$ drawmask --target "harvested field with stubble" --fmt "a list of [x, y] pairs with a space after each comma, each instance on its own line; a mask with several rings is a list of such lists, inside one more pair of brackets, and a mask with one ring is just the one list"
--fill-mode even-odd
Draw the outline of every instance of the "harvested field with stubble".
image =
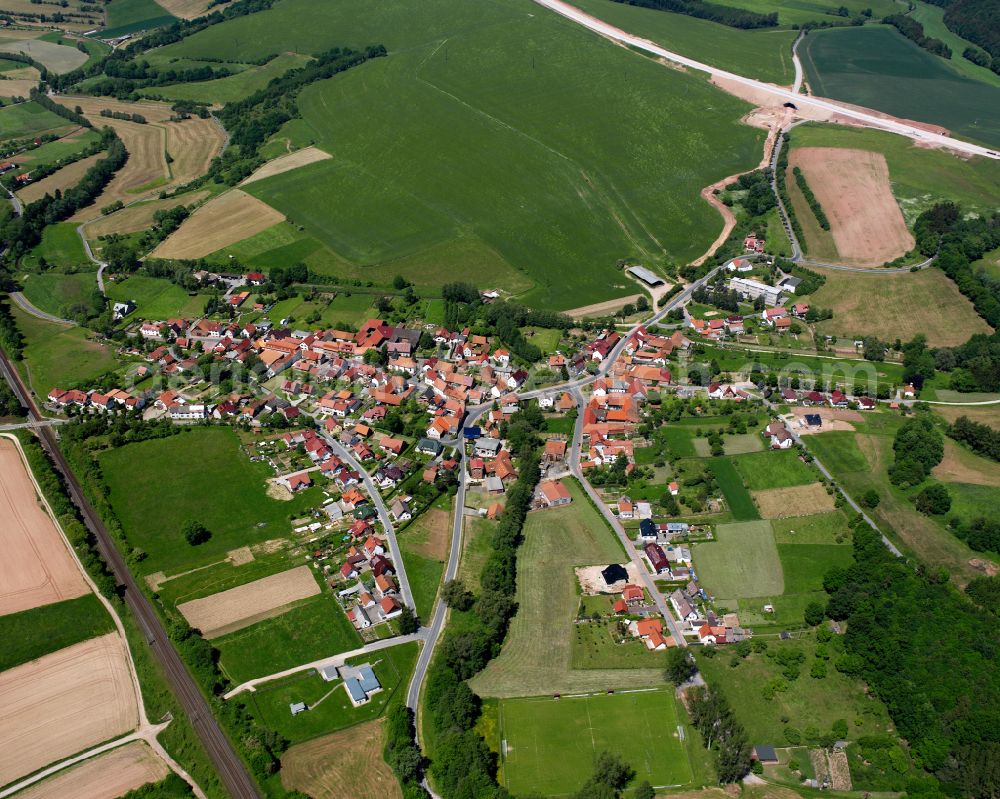
[[293, 602], [320, 594], [320, 588], [307, 565], [298, 567], [202, 598], [179, 604], [178, 609], [192, 627], [200, 631], [207, 638], [218, 637], [238, 630], [264, 619], [278, 615]]
[[0, 519], [5, 520], [0, 526], [0, 608], [1, 616], [84, 595], [90, 591], [77, 564], [55, 524], [39, 503], [34, 486], [16, 445], [8, 439], [0, 437]]
[[65, 192], [69, 188], [76, 185], [95, 162], [103, 157], [105, 153], [99, 153], [80, 160], [60, 169], [47, 177], [35, 183], [31, 183], [16, 193], [23, 203], [30, 203], [42, 198], [47, 194], [54, 195], [57, 190]]
[[66, 73], [82, 65], [88, 58], [87, 54], [71, 47], [34, 39], [24, 39], [16, 41], [0, 43], [0, 53], [25, 53], [35, 60], [43, 64], [49, 71], [57, 73]]
[[169, 771], [166, 765], [145, 743], [136, 741], [94, 758], [88, 759], [79, 765], [61, 772], [17, 794], [18, 799], [64, 799], [71, 796], [79, 796], [88, 799], [116, 799], [128, 792], [149, 783], [158, 782], [166, 777]]
[[402, 799], [398, 781], [381, 756], [383, 741], [383, 719], [377, 719], [291, 747], [281, 758], [281, 781], [286, 790], [302, 791], [315, 799]]
[[211, 4], [211, 0], [157, 0], [158, 4], [171, 14], [176, 17], [187, 20], [194, 19], [207, 13], [207, 10]]
[[155, 212], [162, 210], [168, 210], [179, 205], [191, 206], [207, 198], [210, 192], [205, 189], [162, 200], [152, 200], [124, 208], [112, 214], [98, 218], [84, 226], [84, 232], [88, 239], [93, 240], [103, 235], [108, 235], [113, 233], [124, 234], [145, 230], [153, 225]]
[[284, 215], [265, 203], [235, 188], [213, 199], [201, 207], [150, 254], [155, 258], [199, 258], [254, 235], [284, 220]]
[[950, 483], [962, 483], [1000, 487], [1000, 464], [978, 456], [950, 439], [945, 438], [944, 458], [932, 471], [932, 476], [940, 481]]
[[[174, 113], [167, 104], [151, 102], [131, 103], [111, 99], [77, 96], [62, 96], [55, 98], [69, 108], [80, 107], [87, 118], [96, 126], [111, 126], [122, 140], [130, 157], [94, 203], [78, 211], [70, 220], [80, 222], [92, 220], [99, 215], [100, 209], [118, 200], [128, 203], [172, 186], [186, 183], [205, 173], [212, 157], [218, 154], [224, 140], [224, 133], [212, 119], [193, 118], [179, 122], [168, 121]], [[140, 114], [147, 120], [146, 124], [99, 116], [104, 109], [114, 112]], [[165, 155], [168, 151], [173, 161], [168, 167]]]
[[0, 674], [0, 707], [5, 708], [0, 718], [0, 784], [4, 784], [133, 729], [138, 722], [137, 703], [124, 645], [116, 632], [83, 642], [6, 671]]
[[907, 227], [899, 206], [892, 192], [887, 162], [883, 155], [872, 151], [823, 147], [805, 147], [792, 150], [789, 161], [791, 165], [800, 167], [809, 185], [830, 221], [830, 232], [841, 259], [850, 264], [876, 267], [900, 257], [914, 247], [914, 239]]
[[239, 185], [246, 185], [313, 163], [331, 158], [331, 155], [316, 147], [310, 146], [292, 153], [280, 156], [266, 163], [253, 172], [250, 176]]
[[812, 515], [834, 510], [835, 506], [834, 497], [827, 492], [825, 487], [819, 483], [813, 483], [808, 485], [785, 488], [780, 488], [751, 492], [763, 518], [768, 519], [783, 518]]

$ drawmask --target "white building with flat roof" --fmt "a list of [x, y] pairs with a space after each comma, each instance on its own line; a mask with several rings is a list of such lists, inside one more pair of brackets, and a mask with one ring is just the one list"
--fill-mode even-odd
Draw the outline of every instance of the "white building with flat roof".
[[754, 300], [762, 296], [766, 305], [777, 305], [781, 299], [781, 289], [774, 287], [753, 279], [734, 277], [729, 280], [729, 287], [742, 297]]

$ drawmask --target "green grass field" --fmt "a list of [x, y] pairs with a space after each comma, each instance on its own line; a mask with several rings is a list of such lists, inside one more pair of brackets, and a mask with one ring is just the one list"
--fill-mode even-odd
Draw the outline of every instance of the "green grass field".
[[760, 490], [805, 485], [815, 481], [817, 477], [816, 473], [799, 459], [798, 453], [794, 450], [785, 450], [781, 451], [770, 451], [745, 455], [734, 459], [737, 471], [741, 474], [749, 490]]
[[246, 628], [214, 640], [213, 644], [220, 652], [220, 667], [235, 684], [360, 647], [362, 641], [331, 593], [324, 593], [304, 601], [281, 615], [258, 622]]
[[[800, 55], [812, 89], [819, 95], [869, 107], [901, 117], [944, 126], [959, 136], [997, 146], [1000, 141], [1000, 87], [969, 78], [888, 27], [865, 26], [812, 32], [800, 48]], [[962, 58], [960, 51], [953, 57]]]
[[474, 691], [484, 697], [509, 697], [633, 687], [660, 686], [663, 680], [661, 669], [573, 669], [572, 654], [573, 621], [579, 606], [578, 584], [573, 566], [624, 562], [624, 552], [611, 530], [589, 502], [575, 481], [566, 479], [565, 483], [574, 500], [570, 506], [529, 514], [525, 526], [525, 538], [518, 555], [517, 612], [500, 655], [469, 682]]
[[822, 591], [823, 585], [823, 577], [832, 567], [845, 567], [850, 565], [853, 559], [851, 546], [832, 544], [809, 544], [795, 543], [777, 545], [778, 552], [784, 576], [784, 594], [799, 594]]
[[116, 301], [133, 300], [137, 306], [134, 317], [159, 321], [177, 317], [196, 317], [203, 312], [208, 295], [191, 296], [176, 284], [164, 279], [137, 275], [120, 282], [106, 282], [106, 288], [109, 298]]
[[0, 109], [0, 140], [15, 138], [20, 138], [53, 130], [59, 128], [65, 128], [74, 127], [64, 119], [33, 102], [27, 102], [14, 105], [10, 105]]
[[[341, 681], [327, 682], [314, 671], [296, 675], [263, 686], [248, 697], [250, 709], [264, 725], [296, 743], [351, 726], [380, 716], [402, 688], [404, 693], [417, 656], [417, 643], [409, 643], [350, 659], [349, 664], [371, 663], [382, 687], [382, 691], [373, 695], [370, 702], [357, 708], [352, 705]], [[290, 714], [289, 705], [295, 702], [306, 702], [311, 709], [294, 717]]]
[[175, 101], [185, 99], [208, 103], [223, 104], [241, 99], [265, 87], [271, 80], [280, 76], [290, 69], [302, 66], [310, 60], [309, 56], [304, 56], [293, 53], [282, 53], [263, 66], [244, 69], [231, 76], [209, 81], [184, 83], [154, 87], [144, 92], [149, 96]]
[[59, 316], [65, 307], [77, 304], [89, 304], [90, 297], [97, 289], [95, 274], [86, 272], [72, 274], [50, 273], [41, 274], [29, 274], [22, 281], [24, 295], [33, 305], [43, 311]]
[[92, 340], [88, 332], [80, 327], [55, 324], [31, 316], [12, 305], [12, 313], [20, 330], [27, 340], [23, 361], [19, 363], [19, 368], [27, 377], [32, 390], [40, 397], [45, 397], [53, 387], [68, 388], [79, 383], [84, 383], [115, 368], [116, 364], [113, 352], [107, 347]]
[[743, 484], [743, 480], [736, 468], [732, 459], [725, 457], [716, 457], [708, 460], [708, 466], [715, 478], [725, 498], [734, 519], [743, 521], [759, 519], [759, 513], [749, 493]]
[[[788, 684], [788, 690], [777, 692], [771, 700], [763, 696], [762, 689], [768, 683], [781, 677], [781, 667], [764, 654], [753, 654], [733, 669], [727, 657], [706, 658], [702, 655], [696, 655], [699, 667], [708, 683], [719, 687], [727, 697], [737, 718], [743, 725], [751, 742], [785, 746], [784, 727], [790, 726], [802, 732], [811, 726], [826, 733], [838, 719], [848, 720], [850, 740], [855, 740], [862, 735], [885, 733], [889, 726], [888, 716], [882, 703], [866, 694], [864, 684], [859, 680], [843, 675], [829, 664], [826, 678], [816, 680], [808, 674], [817, 647], [812, 635], [799, 640], [780, 641], [776, 638], [768, 638], [769, 651], [781, 648], [800, 649], [806, 656], [801, 675]], [[841, 641], [836, 637], [828, 646], [833, 661], [840, 655]]]
[[976, 46], [952, 32], [943, 22], [944, 8], [924, 2], [914, 2], [914, 7], [908, 15], [923, 25], [925, 35], [939, 39], [952, 49], [953, 54], [948, 63], [950, 67], [967, 77], [1000, 87], [1000, 76], [985, 67], [978, 66], [961, 56], [966, 47]]
[[430, 620], [433, 609], [434, 603], [444, 570], [444, 563], [437, 559], [414, 552], [409, 540], [404, 534], [401, 538], [400, 544], [405, 569], [411, 585], [416, 613], [421, 620]]
[[[80, 238], [76, 231], [77, 224], [64, 222], [48, 226], [43, 231], [42, 240], [25, 259], [26, 265], [41, 266], [42, 260], [50, 266], [65, 267], [88, 266], [92, 263], [87, 256]], [[93, 281], [96, 288], [96, 277]]]
[[[717, 213], [697, 198], [702, 186], [754, 163], [762, 135], [738, 123], [748, 106], [700, 81], [619, 48], [537, 9], [527, 0], [506, 0], [473, 10], [454, 0], [435, 0], [422, 4], [419, 22], [402, 0], [382, 4], [376, 14], [360, 0], [316, 8], [296, 0], [283, 0], [270, 10], [208, 29], [164, 50], [169, 57], [234, 57], [233, 40], [268, 51], [314, 52], [322, 46], [384, 42], [394, 55], [306, 88], [299, 99], [302, 117], [278, 136], [315, 141], [333, 154], [333, 159], [252, 184], [247, 189], [286, 214], [292, 224], [373, 279], [398, 272], [429, 280], [409, 259], [459, 240], [475, 240], [518, 276], [516, 291], [538, 284], [524, 296], [535, 305], [569, 308], [635, 290], [615, 279], [614, 262], [630, 254], [652, 263], [671, 257], [680, 262], [700, 255], [722, 225]], [[444, 279], [471, 266], [459, 251], [437, 265]], [[690, 127], [710, 108], [713, 123]], [[509, 289], [501, 271], [489, 275]], [[631, 130], [628, 142], [623, 149], [621, 129]], [[572, 271], [574, 279], [569, 285], [559, 277]]]
[[496, 527], [496, 522], [478, 517], [465, 517], [463, 532], [463, 550], [458, 573], [458, 577], [469, 590], [478, 591], [480, 586], [480, 577], [484, 566], [491, 552], [491, 536]]
[[82, 641], [111, 632], [115, 629], [112, 619], [96, 595], [90, 593], [78, 598], [55, 603], [16, 613], [0, 616], [0, 639], [5, 643], [0, 649], [0, 672], [5, 670]]
[[513, 794], [524, 795], [530, 792], [550, 796], [568, 795], [579, 789], [592, 771], [594, 757], [605, 751], [618, 754], [636, 770], [636, 783], [645, 780], [656, 786], [687, 784], [692, 780], [691, 765], [677, 733], [679, 713], [672, 690], [576, 697], [525, 699], [508, 699], [500, 702], [500, 737], [506, 744], [506, 756], [501, 758], [502, 784]]
[[[790, 30], [769, 30], [745, 31], [683, 15], [602, 0], [573, 0], [572, 4], [591, 14], [620, 28], [654, 42], [674, 52], [742, 75], [777, 84], [791, 84], [795, 75], [790, 50], [797, 33]], [[745, 58], [747, 52], [753, 52], [753, 58]]]
[[[774, 531], [776, 544], [832, 544], [850, 541], [851, 533], [846, 517], [842, 511], [837, 510], [810, 516], [772, 520], [771, 524]], [[841, 542], [836, 541], [839, 536]]]
[[780, 25], [787, 26], [811, 22], [842, 21], [842, 18], [836, 16], [836, 10], [842, 5], [847, 8], [851, 16], [859, 14], [863, 9], [871, 8], [875, 17], [880, 17], [899, 11], [899, 7], [890, 0], [879, 0], [869, 3], [864, 0], [847, 0], [843, 3], [823, 0], [731, 0], [730, 5], [762, 13], [778, 12]]
[[46, 143], [21, 155], [18, 160], [30, 169], [40, 165], [53, 163], [84, 149], [89, 145], [98, 140], [99, 134], [92, 130], [88, 130], [69, 139], [62, 139]]
[[946, 483], [947, 487], [952, 499], [951, 513], [966, 521], [981, 517], [994, 518], [1000, 499], [1000, 488], [994, 486], [963, 483]]
[[701, 543], [692, 547], [695, 568], [700, 582], [710, 594], [726, 599], [784, 594], [784, 581], [781, 563], [770, 525], [767, 521], [720, 525], [716, 529], [716, 541]]
[[172, 23], [176, 18], [153, 0], [114, 0], [107, 5], [107, 27], [101, 33], [102, 38], [112, 38], [140, 30], [146, 30]]
[[[290, 531], [290, 519], [317, 503], [319, 489], [315, 487], [299, 493], [290, 501], [273, 500], [265, 495], [265, 481], [271, 471], [265, 464], [253, 463], [240, 451], [237, 437], [229, 427], [191, 428], [177, 436], [131, 444], [101, 453], [100, 460], [105, 481], [110, 488], [110, 499], [132, 543], [149, 553], [141, 569], [147, 573], [163, 570], [169, 574], [224, 559], [228, 550], [285, 535]], [[211, 540], [195, 548], [185, 543], [180, 530], [187, 520], [200, 520], [212, 533]]]

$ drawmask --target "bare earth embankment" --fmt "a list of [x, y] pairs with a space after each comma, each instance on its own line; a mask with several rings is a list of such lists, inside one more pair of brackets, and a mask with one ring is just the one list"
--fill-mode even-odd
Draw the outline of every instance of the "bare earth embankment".
[[16, 446], [11, 440], [0, 438], [0, 521], [0, 588], [0, 616], [84, 595], [90, 591], [57, 527], [39, 503], [34, 487]]
[[839, 255], [847, 263], [862, 266], [880, 266], [901, 256], [913, 248], [914, 241], [891, 189], [888, 168], [884, 155], [875, 152], [841, 148], [809, 148], [793, 149], [789, 159], [791, 165], [800, 167], [830, 222], [830, 232]]
[[137, 702], [124, 646], [116, 632], [77, 644], [0, 673], [0, 782], [4, 784], [134, 729], [138, 722]]
[[331, 158], [331, 155], [318, 148], [311, 146], [298, 151], [284, 155], [267, 162], [256, 170], [239, 185], [246, 185], [313, 163]]
[[291, 603], [319, 594], [320, 588], [308, 566], [301, 566], [202, 598], [179, 604], [178, 608], [192, 627], [199, 630], [207, 637], [214, 637], [240, 629], [263, 618], [275, 615]]

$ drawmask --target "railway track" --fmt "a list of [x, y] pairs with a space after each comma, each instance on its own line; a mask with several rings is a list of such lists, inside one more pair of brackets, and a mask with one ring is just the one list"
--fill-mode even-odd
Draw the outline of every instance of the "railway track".
[[[124, 598], [162, 669], [174, 694], [206, 750], [228, 793], [234, 799], [259, 799], [260, 795], [254, 783], [235, 750], [216, 720], [206, 699], [196, 684], [171, 642], [153, 607], [141, 590], [99, 516], [86, 499], [81, 486], [61, 451], [53, 427], [38, 425], [34, 429], [42, 445], [63, 477], [71, 497], [88, 528], [96, 538], [99, 551], [119, 585], [124, 587]], [[43, 422], [44, 418], [7, 355], [0, 349], [0, 371], [27, 411], [29, 422]]]

